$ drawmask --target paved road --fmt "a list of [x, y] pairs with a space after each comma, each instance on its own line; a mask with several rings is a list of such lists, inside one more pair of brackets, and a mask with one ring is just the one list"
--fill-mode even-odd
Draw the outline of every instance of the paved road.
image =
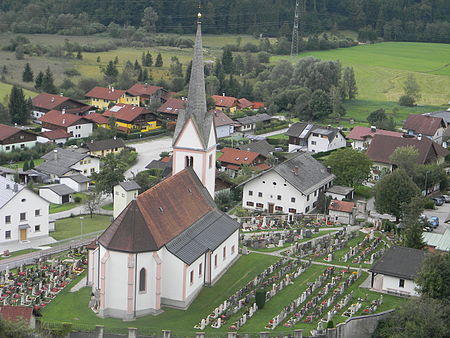
[[172, 137], [168, 136], [141, 142], [126, 144], [129, 146], [135, 148], [138, 153], [137, 163], [131, 167], [125, 174], [125, 178], [133, 178], [133, 174], [136, 174], [141, 171], [145, 170], [145, 166], [153, 160], [158, 160], [161, 152], [170, 151], [172, 150]]
[[450, 228], [450, 225], [444, 222], [450, 213], [450, 203], [445, 203], [444, 205], [436, 207], [436, 209], [432, 210], [425, 210], [424, 213], [427, 217], [436, 216], [440, 217], [439, 218], [439, 227], [433, 230], [434, 233], [444, 233], [447, 228]]

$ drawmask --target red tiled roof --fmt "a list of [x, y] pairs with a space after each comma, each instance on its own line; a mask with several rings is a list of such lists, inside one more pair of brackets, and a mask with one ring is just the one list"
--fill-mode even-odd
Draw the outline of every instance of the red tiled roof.
[[214, 122], [216, 127], [227, 125], [233, 125], [235, 122], [229, 117], [224, 113], [221, 111], [215, 111], [214, 114]]
[[89, 250], [94, 250], [98, 247], [97, 240], [98, 239], [95, 239], [90, 243], [85, 247]]
[[329, 205], [329, 210], [344, 212], [348, 213], [352, 213], [353, 209], [355, 205], [353, 202], [343, 201], [336, 200], [332, 200]]
[[435, 117], [424, 115], [416, 114], [418, 115], [409, 115], [407, 119], [404, 124], [403, 128], [407, 130], [413, 130], [415, 134], [421, 134], [426, 135], [433, 136], [436, 132], [441, 126], [445, 127], [442, 117]]
[[257, 167], [257, 168], [263, 171], [271, 168], [272, 167], [265, 163], [261, 163], [255, 166]]
[[89, 120], [97, 124], [107, 124], [109, 119], [101, 114], [97, 113], [92, 113], [90, 114], [84, 116], [84, 117]]
[[56, 129], [54, 130], [43, 132], [39, 135], [46, 138], [47, 138], [50, 140], [60, 139], [64, 138], [68, 138], [72, 136], [63, 129]]
[[263, 102], [253, 102], [253, 109], [257, 109], [264, 108], [265, 106]]
[[21, 131], [23, 129], [21, 129], [3, 124], [0, 124], [0, 140], [2, 141]]
[[347, 139], [360, 140], [364, 140], [366, 137], [371, 136], [369, 137], [374, 137], [374, 135], [387, 135], [397, 137], [402, 137], [403, 135], [402, 133], [398, 132], [390, 131], [379, 129], [375, 129], [375, 131], [372, 131], [372, 129], [368, 127], [359, 126], [355, 126], [347, 136]]
[[26, 323], [30, 322], [32, 315], [33, 311], [32, 307], [22, 306], [12, 306], [2, 305], [4, 306], [0, 306], [0, 315], [3, 319], [7, 321], [16, 322], [25, 321]]
[[134, 84], [130, 89], [129, 87], [128, 92], [135, 95], [135, 96], [146, 95], [151, 95], [158, 91], [159, 90], [164, 88], [162, 87], [149, 85], [143, 84]]
[[115, 101], [119, 99], [125, 92], [124, 90], [120, 90], [112, 88], [111, 89], [103, 87], [96, 87], [91, 90], [85, 95], [87, 97], [104, 99], [106, 100]]
[[212, 95], [213, 100], [215, 101], [215, 105], [221, 107], [225, 107], [229, 108], [233, 107], [237, 105], [237, 99], [234, 97], [223, 96], [217, 95]]
[[137, 107], [133, 105], [119, 103], [114, 106], [103, 113], [103, 116], [109, 117], [110, 116], [115, 116], [116, 119], [125, 121], [132, 122], [140, 115], [148, 113], [151, 113], [146, 108], [142, 107]]
[[226, 147], [221, 150], [222, 154], [219, 158], [219, 161], [238, 165], [251, 164], [256, 160], [258, 156], [263, 156], [258, 153], [231, 148]]
[[238, 170], [241, 168], [237, 165], [229, 164], [226, 164], [226, 167], [231, 170]]
[[237, 105], [239, 109], [244, 109], [253, 107], [254, 103], [245, 98], [240, 98], [242, 99], [238, 99]]
[[58, 95], [45, 93], [41, 93], [32, 99], [32, 102], [33, 106], [46, 109], [48, 110], [52, 110], [53, 109], [64, 102], [68, 100], [70, 100], [70, 98]]
[[165, 157], [160, 160], [160, 161], [164, 163], [168, 163], [168, 162], [172, 161], [172, 156], [167, 156]]
[[173, 114], [177, 115], [179, 111], [180, 110], [185, 109], [185, 105], [186, 101], [179, 99], [173, 98], [169, 98], [166, 102], [157, 109], [157, 112], [160, 113]]
[[425, 137], [420, 140], [416, 138], [396, 137], [385, 135], [375, 135], [371, 143], [368, 148], [367, 153], [368, 156], [372, 161], [391, 164], [389, 157], [398, 147], [413, 146], [418, 150], [419, 155], [417, 161], [418, 164], [425, 164], [434, 162], [437, 158], [445, 156], [450, 153], [449, 151], [438, 144]]
[[63, 114], [62, 112], [56, 110], [52, 110], [47, 113], [39, 118], [38, 120], [42, 122], [45, 122], [50, 124], [59, 126], [64, 127], [68, 127], [72, 125], [81, 120], [83, 120], [87, 123], [91, 123], [91, 121], [87, 120], [82, 116], [75, 115], [67, 113]]

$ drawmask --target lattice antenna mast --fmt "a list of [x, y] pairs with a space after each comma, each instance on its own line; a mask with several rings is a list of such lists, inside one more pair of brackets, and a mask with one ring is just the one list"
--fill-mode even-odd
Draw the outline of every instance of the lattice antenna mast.
[[298, 55], [299, 43], [299, 1], [301, 0], [296, 0], [295, 11], [294, 22], [292, 35], [291, 52], [291, 56]]

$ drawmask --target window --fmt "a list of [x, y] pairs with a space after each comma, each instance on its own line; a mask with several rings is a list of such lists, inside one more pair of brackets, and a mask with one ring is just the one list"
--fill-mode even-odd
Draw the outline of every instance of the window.
[[119, 195], [119, 192], [117, 191], [114, 193], [117, 195]]
[[5, 223], [7, 224], [11, 223], [11, 215], [7, 215], [6, 217], [5, 215]]
[[263, 204], [261, 203], [256, 203], [256, 207], [259, 208], [263, 208]]
[[309, 201], [309, 199], [310, 195], [307, 196], [307, 201]]
[[278, 211], [283, 211], [283, 207], [279, 206], [275, 206], [275, 210]]
[[252, 206], [253, 207], [254, 206], [254, 202], [250, 201], [247, 201], [246, 204], [248, 206]]
[[40, 225], [35, 225], [34, 230], [36, 232], [40, 232]]
[[10, 146], [6, 146], [5, 148], [7, 151], [10, 150]]
[[216, 269], [218, 265], [218, 260], [217, 253], [214, 258], [214, 265]]
[[248, 194], [249, 196], [253, 196], [253, 191], [249, 190]]
[[317, 191], [318, 190], [314, 191], [314, 197], [318, 196], [317, 195]]
[[193, 157], [191, 156], [186, 156], [185, 159], [185, 167], [193, 167]]
[[231, 254], [233, 255], [235, 252], [235, 245], [233, 245], [231, 249]]
[[213, 154], [209, 155], [209, 167], [211, 170], [212, 166], [213, 160], [213, 155], [211, 155]]
[[87, 169], [84, 169], [83, 172], [83, 174], [87, 174]]
[[262, 192], [258, 192], [258, 197], [262, 197], [263, 196]]
[[95, 168], [91, 168], [90, 171], [91, 173], [95, 172]]
[[277, 185], [277, 183], [275, 182], [273, 182], [273, 185]]
[[282, 199], [281, 195], [277, 195], [277, 200], [281, 200]]
[[311, 141], [311, 145], [316, 145], [316, 141]]
[[11, 231], [9, 230], [7, 231], [5, 231], [5, 239], [10, 239], [11, 237]]
[[26, 212], [22, 212], [24, 213], [20, 213], [20, 219], [21, 221], [26, 220]]
[[35, 216], [40, 216], [40, 209], [36, 209], [35, 212]]
[[399, 279], [399, 286], [400, 288], [404, 288], [405, 282], [405, 280], [403, 279]]
[[223, 260], [227, 259], [226, 258], [226, 247], [224, 247], [223, 250]]
[[295, 214], [296, 213], [296, 209], [294, 208], [289, 208], [288, 212], [289, 210], [289, 213], [291, 213]]
[[307, 213], [309, 211], [310, 207], [309, 206], [305, 208], [305, 213]]
[[139, 273], [139, 292], [145, 292], [146, 290], [146, 272], [145, 268], [141, 268], [140, 272]]
[[294, 203], [295, 203], [296, 200], [295, 197], [291, 197], [291, 202]]
[[202, 275], [202, 271], [203, 271], [202, 267], [202, 263], [200, 263], [199, 266], [198, 272], [198, 276], [201, 277]]
[[24, 198], [20, 200], [22, 201], [20, 202], [26, 202], [26, 199]]
[[22, 135], [20, 135], [20, 139], [24, 139], [24, 136]]
[[193, 269], [190, 273], [190, 284], [192, 285], [194, 282], [194, 273]]
[[22, 149], [26, 148], [25, 147], [25, 144], [21, 144], [20, 147]]

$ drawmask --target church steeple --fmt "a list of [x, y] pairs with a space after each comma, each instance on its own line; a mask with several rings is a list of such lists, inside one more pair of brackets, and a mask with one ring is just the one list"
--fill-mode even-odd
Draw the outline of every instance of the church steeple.
[[188, 166], [193, 168], [195, 172], [212, 197], [214, 197], [215, 185], [215, 176], [216, 168], [215, 164], [217, 140], [214, 123], [214, 114], [207, 111], [203, 55], [201, 28], [201, 14], [199, 13], [197, 19], [197, 27], [189, 86], [187, 101], [185, 109], [179, 112], [173, 140], [173, 166], [172, 175], [176, 174]]

